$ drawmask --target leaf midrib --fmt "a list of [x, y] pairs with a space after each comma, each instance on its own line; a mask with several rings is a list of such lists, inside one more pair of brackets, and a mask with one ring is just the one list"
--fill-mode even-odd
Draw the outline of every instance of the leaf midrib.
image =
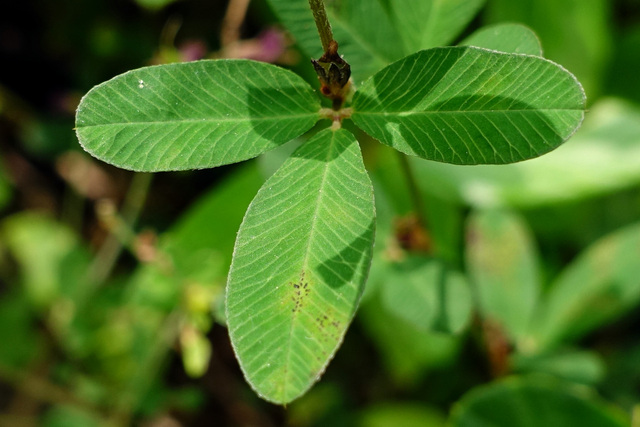
[[377, 112], [357, 111], [353, 112], [352, 117], [358, 115], [402, 116], [419, 115], [444, 114], [474, 114], [497, 113], [503, 113], [544, 112], [566, 111], [577, 112], [584, 112], [584, 109], [564, 108], [555, 108], [549, 109], [537, 108], [535, 109], [515, 109], [493, 110], [440, 110], [418, 111], [381, 111]]
[[[319, 188], [320, 190], [316, 202], [311, 223], [309, 235], [306, 246], [305, 253], [302, 263], [301, 269], [306, 272], [309, 270], [308, 265], [311, 243], [314, 239], [317, 228], [318, 213], [320, 209], [322, 199], [325, 193], [322, 189], [324, 188], [330, 165], [330, 157], [333, 151], [336, 136], [334, 131], [331, 136], [332, 139], [331, 146], [327, 151], [326, 159]], [[290, 357], [292, 353], [291, 349], [294, 326], [298, 317], [299, 312], [294, 314], [289, 331], [286, 361], [284, 369], [283, 398], [287, 397], [286, 395], [288, 376], [290, 369]]]
[[146, 121], [124, 122], [111, 122], [102, 124], [82, 125], [77, 125], [76, 129], [85, 128], [91, 128], [109, 126], [129, 126], [152, 125], [188, 124], [199, 123], [242, 122], [269, 121], [287, 119], [306, 118], [320, 115], [319, 111], [311, 113], [282, 116], [273, 116], [230, 118], [212, 118], [190, 119], [182, 119], [162, 121]]

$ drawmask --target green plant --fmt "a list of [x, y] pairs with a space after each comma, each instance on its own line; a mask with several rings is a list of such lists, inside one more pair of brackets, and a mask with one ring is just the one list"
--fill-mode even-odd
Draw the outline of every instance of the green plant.
[[[451, 42], [482, 5], [481, 1], [451, 1], [438, 10], [435, 2], [406, 0], [354, 1], [339, 3], [329, 10], [337, 20], [334, 29], [346, 59], [340, 56], [321, 1], [309, 0], [322, 42], [322, 56], [309, 37], [311, 15], [304, 0], [272, 0], [270, 4], [297, 37], [301, 47], [320, 59], [313, 62], [327, 106], [300, 76], [272, 65], [244, 60], [215, 60], [147, 67], [130, 71], [93, 88], [79, 103], [75, 127], [81, 144], [92, 155], [116, 166], [137, 171], [164, 171], [208, 168], [247, 160], [303, 135], [323, 119], [332, 123], [309, 137], [262, 187], [248, 209], [238, 234], [227, 286], [227, 323], [234, 348], [248, 382], [265, 400], [286, 404], [302, 394], [316, 381], [339, 346], [358, 305], [371, 262], [375, 230], [373, 191], [354, 132], [342, 128], [349, 120], [367, 134], [402, 153], [426, 159], [462, 165], [511, 163], [537, 157], [557, 147], [574, 133], [583, 119], [586, 97], [577, 79], [562, 67], [541, 57], [540, 45], [530, 29], [508, 24], [474, 34], [457, 47], [434, 47]], [[406, 175], [414, 179], [408, 162], [402, 162]], [[452, 319], [447, 329], [456, 329], [460, 322]], [[418, 226], [427, 225], [422, 214]], [[419, 200], [414, 209], [421, 213]]]

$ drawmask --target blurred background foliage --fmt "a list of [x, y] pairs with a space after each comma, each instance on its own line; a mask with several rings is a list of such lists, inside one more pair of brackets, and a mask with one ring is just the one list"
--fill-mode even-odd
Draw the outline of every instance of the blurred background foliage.
[[546, 56], [575, 73], [588, 93], [589, 110], [583, 128], [564, 146], [542, 158], [508, 166], [463, 167], [411, 160], [428, 222], [427, 230], [416, 226], [411, 195], [397, 156], [362, 135], [364, 155], [376, 190], [378, 225], [374, 263], [358, 316], [324, 378], [305, 396], [283, 409], [261, 401], [243, 381], [224, 328], [224, 287], [236, 232], [249, 203], [261, 185], [300, 140], [245, 164], [203, 171], [136, 175], [95, 161], [81, 151], [73, 131], [74, 110], [83, 92], [123, 71], [146, 65], [203, 58], [244, 57], [276, 63], [296, 70], [318, 87], [310, 65], [264, 0], [91, 0], [27, 0], [5, 3], [0, 18], [0, 334], [0, 425], [15, 426], [363, 426], [474, 426], [479, 425], [628, 426], [640, 397], [640, 84], [640, 2], [636, 0], [489, 0], [460, 40], [482, 25], [518, 21], [537, 31]]

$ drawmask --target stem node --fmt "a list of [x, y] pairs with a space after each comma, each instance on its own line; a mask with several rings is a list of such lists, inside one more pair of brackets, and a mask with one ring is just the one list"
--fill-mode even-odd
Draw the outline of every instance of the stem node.
[[310, 5], [318, 31], [323, 48], [324, 54], [318, 60], [312, 59], [311, 61], [318, 76], [321, 86], [321, 93], [326, 97], [332, 100], [332, 108], [337, 111], [340, 110], [345, 101], [349, 96], [351, 89], [350, 79], [351, 73], [350, 65], [338, 54], [338, 44], [333, 38], [332, 30], [327, 17], [323, 0], [309, 0]]

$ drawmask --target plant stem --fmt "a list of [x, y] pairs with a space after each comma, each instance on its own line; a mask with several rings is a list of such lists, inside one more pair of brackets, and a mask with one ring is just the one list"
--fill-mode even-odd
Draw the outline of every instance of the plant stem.
[[409, 194], [415, 211], [416, 216], [420, 223], [425, 228], [427, 228], [427, 219], [424, 207], [424, 203], [411, 165], [406, 154], [396, 151], [399, 157], [401, 167], [405, 176], [409, 190]]
[[231, 0], [228, 5], [222, 25], [221, 38], [221, 44], [224, 49], [237, 42], [240, 38], [240, 28], [245, 18], [249, 6], [250, 0]]
[[149, 173], [136, 173], [133, 177], [128, 191], [125, 198], [121, 212], [121, 216], [124, 228], [121, 227], [117, 230], [112, 230], [99, 250], [89, 270], [89, 279], [93, 286], [98, 287], [107, 279], [116, 262], [123, 248], [122, 230], [132, 230], [145, 202], [153, 175]]
[[334, 40], [331, 27], [327, 17], [325, 6], [323, 0], [309, 0], [309, 4], [312, 11], [313, 15], [318, 31], [323, 49], [325, 53], [329, 51], [330, 43]]

